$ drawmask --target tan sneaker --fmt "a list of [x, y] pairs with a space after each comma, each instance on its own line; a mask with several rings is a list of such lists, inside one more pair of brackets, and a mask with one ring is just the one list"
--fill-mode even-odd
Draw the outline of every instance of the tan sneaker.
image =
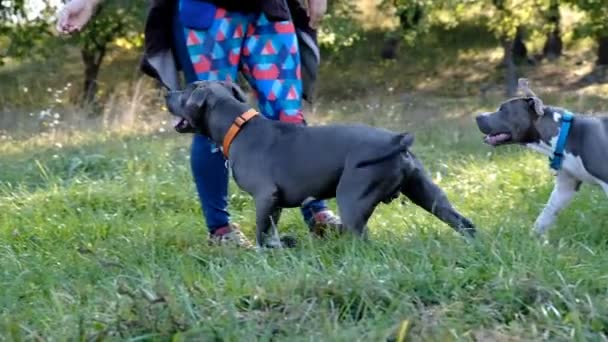
[[329, 232], [333, 232], [339, 234], [344, 233], [344, 228], [341, 221], [340, 216], [335, 215], [331, 210], [327, 209], [318, 212], [313, 215], [313, 220], [309, 223], [309, 227], [310, 231], [313, 236], [323, 238]]
[[236, 224], [232, 223], [227, 224], [229, 225], [216, 229], [209, 237], [209, 244], [215, 246], [226, 246], [243, 248], [250, 249], [254, 247], [253, 245]]

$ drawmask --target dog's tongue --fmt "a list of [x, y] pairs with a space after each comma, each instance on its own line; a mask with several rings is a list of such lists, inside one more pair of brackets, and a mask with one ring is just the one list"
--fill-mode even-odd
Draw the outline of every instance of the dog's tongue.
[[509, 140], [511, 136], [509, 134], [505, 133], [498, 133], [500, 134], [490, 135], [486, 136], [484, 140], [488, 144], [492, 145], [496, 145], [498, 144]]

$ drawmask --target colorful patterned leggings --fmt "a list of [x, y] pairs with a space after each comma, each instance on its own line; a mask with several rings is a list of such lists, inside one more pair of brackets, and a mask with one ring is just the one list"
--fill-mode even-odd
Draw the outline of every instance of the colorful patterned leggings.
[[[260, 112], [270, 119], [303, 124], [301, 93], [302, 89], [299, 54], [297, 40], [292, 21], [269, 22], [263, 14], [247, 14], [232, 12], [219, 8], [214, 8], [215, 12], [208, 23], [201, 25], [205, 29], [186, 27], [181, 22], [178, 15], [175, 21], [174, 36], [178, 60], [189, 83], [198, 80], [236, 80], [238, 71], [242, 71], [257, 98]], [[200, 135], [194, 135], [191, 152], [191, 165], [194, 179], [202, 206], [203, 213], [210, 232], [227, 224], [230, 219], [227, 209], [228, 173], [223, 156], [209, 139]], [[311, 222], [313, 214], [326, 208], [325, 201], [314, 201], [301, 209], [305, 222]]]

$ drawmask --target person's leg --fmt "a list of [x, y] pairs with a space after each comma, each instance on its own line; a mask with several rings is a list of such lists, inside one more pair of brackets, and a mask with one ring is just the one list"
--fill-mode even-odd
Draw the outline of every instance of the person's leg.
[[[234, 59], [234, 48], [239, 56], [242, 37], [235, 33], [244, 28], [246, 20], [239, 14], [231, 15], [224, 10], [217, 8], [211, 26], [203, 30], [186, 28], [176, 19], [175, 36], [175, 47], [178, 59], [188, 83], [200, 80], [231, 80], [236, 78], [238, 67], [238, 59]], [[204, 215], [211, 236], [224, 235], [237, 229], [230, 222], [230, 217], [227, 210], [228, 200], [227, 201], [229, 174], [224, 158], [217, 147], [207, 137], [200, 135], [194, 135], [191, 151], [191, 168]], [[237, 232], [239, 239], [244, 240], [243, 235]]]
[[[255, 23], [249, 24], [243, 45], [241, 66], [243, 73], [251, 85], [258, 100], [261, 113], [271, 119], [298, 124], [305, 124], [302, 109], [302, 84], [300, 70], [301, 66], [297, 38], [293, 24], [289, 21], [277, 22], [269, 22], [262, 13]], [[329, 211], [324, 201], [312, 201], [301, 208], [303, 218], [312, 229], [315, 224], [324, 224], [335, 225], [340, 224], [339, 218]]]

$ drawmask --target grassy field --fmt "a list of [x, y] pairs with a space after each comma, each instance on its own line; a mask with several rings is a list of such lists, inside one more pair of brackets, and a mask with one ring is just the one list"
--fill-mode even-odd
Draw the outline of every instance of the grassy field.
[[[586, 187], [560, 219], [546, 246], [530, 237], [531, 225], [553, 187], [546, 158], [516, 148], [496, 150], [483, 146], [470, 115], [485, 105], [474, 99], [432, 99], [418, 103], [394, 97], [379, 99], [375, 97], [324, 105], [331, 120], [368, 122], [386, 127], [417, 132], [415, 150], [457, 207], [478, 225], [480, 232], [478, 240], [468, 244], [446, 226], [410, 203], [398, 201], [378, 208], [371, 222], [371, 244], [345, 238], [326, 241], [311, 241], [297, 210], [289, 210], [281, 222], [281, 231], [299, 235], [299, 248], [261, 253], [207, 247], [204, 227], [188, 168], [188, 137], [169, 132], [143, 135], [104, 133], [13, 140], [5, 137], [0, 146], [0, 340], [85, 340], [101, 338], [143, 340], [381, 340], [406, 336], [414, 340], [605, 340], [608, 333], [608, 215], [606, 198], [599, 190]], [[235, 220], [253, 237], [254, 212], [249, 197], [233, 187], [230, 203]], [[424, 118], [407, 115], [423, 112]]]
[[[255, 340], [338, 341], [427, 340], [431, 341], [608, 340], [608, 203], [601, 190], [586, 186], [561, 216], [546, 245], [531, 237], [532, 224], [548, 198], [553, 182], [546, 158], [517, 147], [493, 149], [484, 145], [472, 119], [475, 112], [495, 108], [502, 99], [500, 53], [495, 40], [475, 27], [463, 27], [460, 32], [444, 32], [413, 47], [403, 46], [399, 60], [388, 62], [369, 59], [378, 54], [380, 36], [372, 36], [341, 56], [323, 61], [318, 102], [309, 118], [316, 124], [329, 121], [362, 122], [417, 134], [414, 150], [458, 209], [478, 225], [479, 238], [469, 243], [445, 225], [406, 200], [379, 206], [372, 218], [369, 244], [342, 237], [323, 241], [311, 240], [297, 210], [287, 210], [280, 223], [280, 231], [297, 235], [300, 243], [296, 249], [256, 252], [209, 247], [189, 168], [189, 136], [179, 135], [157, 121], [165, 119], [152, 90], [139, 89], [133, 58], [111, 58], [99, 81], [105, 106], [103, 115], [94, 119], [97, 129], [83, 130], [90, 120], [76, 126], [68, 117], [83, 118], [77, 108], [66, 114], [64, 104], [77, 95], [77, 86], [65, 86], [78, 80], [78, 56], [67, 55], [70, 62], [51, 61], [25, 73], [28, 67], [7, 67], [0, 72], [0, 119], [4, 120], [0, 126], [0, 341], [149, 340], [211, 340], [242, 341]], [[572, 85], [593, 68], [589, 50], [577, 50], [568, 42], [566, 57], [557, 62], [522, 68], [546, 103], [584, 112], [608, 110], [608, 89], [604, 84], [578, 88]], [[233, 218], [253, 238], [254, 212], [251, 199], [232, 184], [230, 202]], [[62, 113], [58, 125], [52, 126], [55, 111]], [[47, 107], [51, 116], [39, 117], [39, 109]], [[111, 113], [131, 112], [126, 119]], [[128, 124], [130, 129], [114, 130]]]

